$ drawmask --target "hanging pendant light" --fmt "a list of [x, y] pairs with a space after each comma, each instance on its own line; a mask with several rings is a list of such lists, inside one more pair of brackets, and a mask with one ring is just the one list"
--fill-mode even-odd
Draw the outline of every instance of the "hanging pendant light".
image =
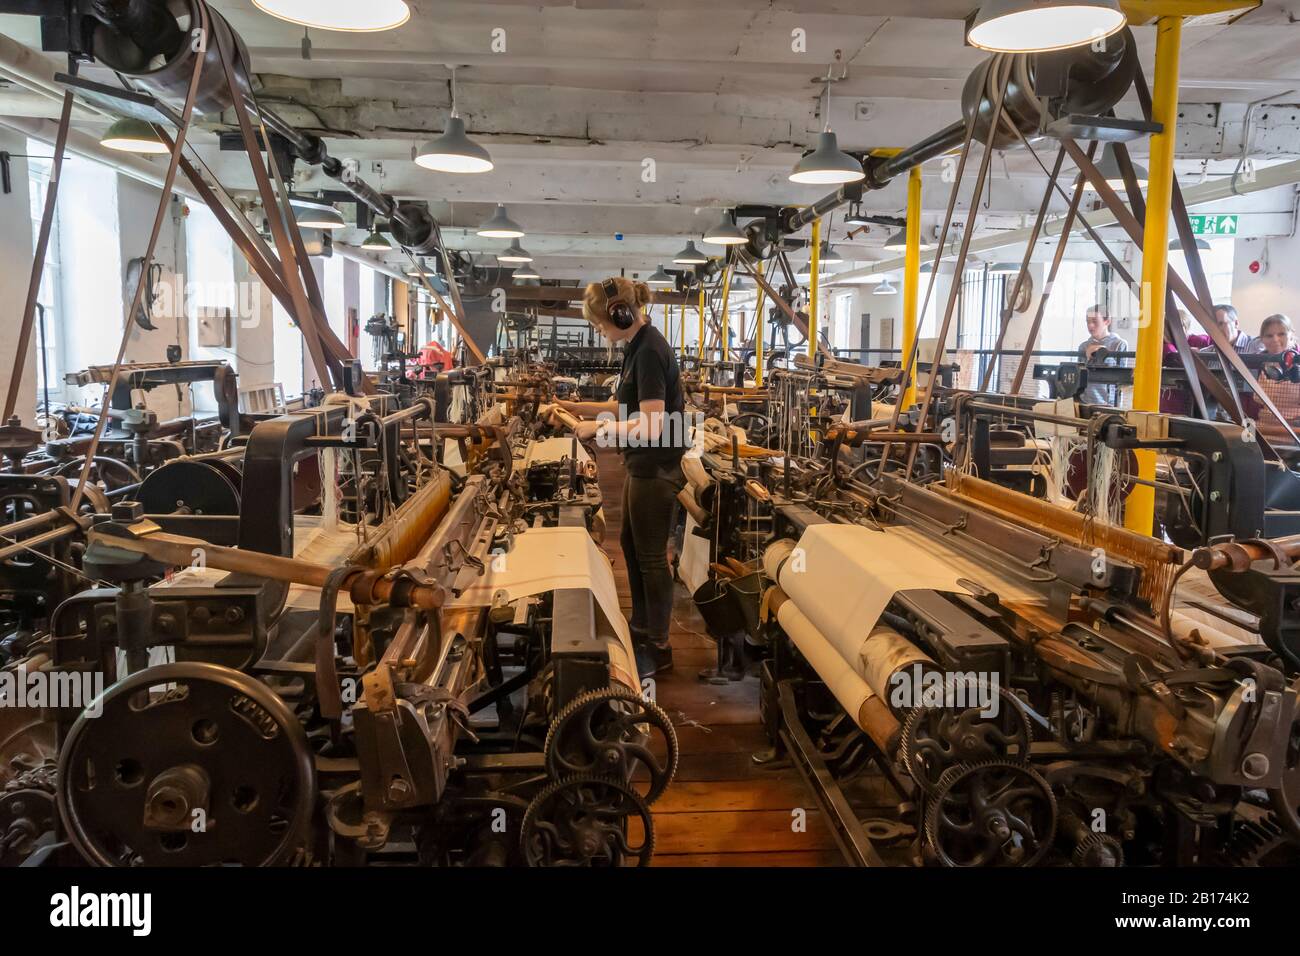
[[734, 211], [724, 211], [718, 223], [710, 229], [706, 230], [702, 238], [704, 242], [719, 245], [741, 245], [748, 242], [748, 238], [744, 232], [740, 230], [734, 219]]
[[494, 164], [487, 150], [467, 137], [463, 119], [453, 113], [448, 119], [443, 135], [425, 144], [413, 160], [419, 166], [434, 171], [462, 174], [484, 173], [494, 169]]
[[505, 204], [498, 204], [493, 215], [478, 228], [477, 235], [486, 238], [513, 239], [525, 237], [525, 231], [507, 216]]
[[898, 291], [887, 276], [883, 281], [878, 284], [873, 290], [873, 295], [896, 295]]
[[377, 227], [372, 229], [368, 235], [363, 240], [360, 245], [362, 249], [381, 252], [391, 250], [391, 243], [380, 234]]
[[336, 208], [325, 200], [290, 195], [290, 204], [299, 227], [326, 230], [335, 230], [344, 228], [347, 224]]
[[905, 231], [900, 229], [888, 238], [883, 247], [886, 251], [901, 252], [906, 251], [907, 245]]
[[416, 265], [406, 270], [407, 275], [413, 277], [421, 277], [430, 278], [435, 276], [436, 272], [428, 268], [427, 263], [423, 260], [419, 260]]
[[443, 135], [425, 144], [418, 152], [414, 161], [423, 168], [437, 171], [460, 174], [476, 174], [491, 171], [495, 166], [487, 150], [468, 138], [464, 121], [458, 113], [457, 100], [456, 67], [452, 67], [452, 97], [451, 110]]
[[826, 120], [823, 131], [819, 134], [816, 148], [798, 161], [788, 177], [790, 181], [803, 184], [834, 185], [859, 182], [865, 179], [865, 173], [861, 162], [841, 150], [830, 123], [830, 109], [831, 105], [830, 88], [832, 78], [829, 74], [826, 78], [824, 115]]
[[819, 263], [822, 265], [829, 265], [842, 264], [845, 260], [838, 248], [831, 245], [828, 241], [824, 241], [821, 246], [819, 254]]
[[852, 204], [850, 211], [843, 219], [844, 224], [850, 226], [862, 226], [869, 225], [871, 221], [867, 214], [862, 211], [860, 202]]
[[668, 275], [665, 271], [661, 263], [655, 272], [645, 280], [648, 285], [654, 287], [663, 287], [675, 285], [675, 281], [672, 276]]
[[708, 257], [699, 251], [691, 239], [684, 249], [673, 258], [674, 264], [691, 265], [701, 265], [708, 263]]
[[[1200, 251], [1209, 251], [1213, 248], [1208, 241], [1199, 237], [1195, 237], [1195, 248]], [[1180, 252], [1184, 251], [1180, 238], [1176, 238], [1170, 242], [1168, 249], [1171, 251]]]
[[168, 154], [169, 150], [149, 123], [130, 117], [117, 120], [106, 130], [100, 140], [101, 146], [118, 151], [148, 155]]
[[[1124, 190], [1126, 185], [1117, 160], [1111, 147], [1105, 146], [1099, 162], [1095, 165], [1109, 187], [1117, 191]], [[1130, 160], [1137, 183], [1139, 189], [1145, 190], [1148, 184], [1148, 173], [1147, 169], [1134, 161]], [[1085, 179], [1084, 190], [1092, 192], [1097, 192], [1091, 180]]]
[[405, 0], [296, 0], [252, 0], [255, 7], [276, 18], [307, 27], [346, 32], [376, 32], [394, 29], [403, 25], [410, 19], [411, 11]]
[[859, 182], [866, 178], [861, 162], [839, 149], [836, 134], [829, 129], [819, 134], [816, 148], [797, 162], [789, 177], [790, 182], [820, 185], [835, 185]]
[[1024, 53], [1063, 49], [1097, 42], [1121, 30], [1128, 21], [1117, 0], [988, 0], [981, 7], [967, 34], [967, 40], [974, 47], [995, 52]]
[[514, 271], [513, 276], [514, 280], [540, 280], [540, 275], [531, 265], [524, 265]]
[[522, 248], [518, 240], [514, 240], [505, 251], [497, 255], [498, 261], [504, 263], [529, 263], [533, 261], [532, 255], [526, 250]]

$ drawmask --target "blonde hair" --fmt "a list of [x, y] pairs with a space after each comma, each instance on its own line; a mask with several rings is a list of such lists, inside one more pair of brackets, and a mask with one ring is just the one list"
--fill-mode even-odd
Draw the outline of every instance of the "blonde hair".
[[[646, 283], [621, 277], [611, 277], [608, 281], [614, 282], [617, 287], [617, 294], [612, 301], [625, 303], [631, 305], [639, 312], [653, 301], [653, 292]], [[592, 324], [607, 322], [611, 301], [607, 299], [602, 282], [593, 282], [586, 287], [583, 299], [583, 317]]]
[[1280, 325], [1285, 329], [1289, 336], [1294, 336], [1294, 331], [1290, 318], [1284, 314], [1279, 313], [1271, 315], [1264, 319], [1261, 325], [1260, 335], [1264, 335], [1269, 327], [1275, 325]]

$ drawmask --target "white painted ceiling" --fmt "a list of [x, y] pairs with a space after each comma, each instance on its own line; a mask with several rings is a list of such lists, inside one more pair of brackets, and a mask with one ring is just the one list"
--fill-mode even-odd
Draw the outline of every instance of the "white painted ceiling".
[[[788, 170], [825, 121], [821, 82], [830, 67], [845, 77], [833, 87], [829, 118], [846, 149], [905, 146], [958, 119], [960, 86], [983, 54], [962, 44], [963, 21], [975, 0], [536, 0], [532, 2], [413, 0], [411, 22], [382, 35], [310, 31], [311, 59], [302, 58], [303, 29], [262, 14], [247, 0], [214, 2], [243, 36], [262, 84], [261, 99], [291, 121], [325, 135], [332, 155], [359, 161], [361, 176], [393, 195], [428, 200], [452, 245], [488, 256], [506, 243], [478, 238], [472, 229], [501, 201], [529, 233], [524, 241], [546, 278], [588, 279], [621, 267], [635, 273], [652, 270], [736, 202], [802, 204], [817, 200], [826, 189], [788, 183]], [[1184, 34], [1181, 94], [1189, 125], [1179, 170], [1194, 177], [1230, 172], [1237, 156], [1245, 104], [1267, 97], [1300, 103], [1300, 0], [1268, 0], [1231, 26], [1188, 27]], [[478, 177], [427, 172], [411, 163], [413, 148], [441, 131], [449, 110], [451, 64], [458, 65], [458, 104], [472, 137], [490, 150], [497, 169]], [[1035, 162], [1020, 152], [994, 160], [991, 194], [979, 214], [977, 229], [1015, 228], [1038, 207], [1045, 181]], [[1264, 162], [1293, 158], [1300, 150], [1296, 109], [1255, 116]], [[200, 136], [201, 149], [228, 185], [239, 190], [251, 185], [242, 156], [217, 153], [214, 140]], [[879, 258], [887, 230], [877, 227], [847, 243], [837, 215], [831, 225], [834, 240], [863, 261]], [[936, 169], [926, 171], [925, 207], [932, 222], [941, 215], [949, 194]], [[904, 206], [901, 181], [865, 200], [867, 211], [898, 215]], [[1135, 31], [1150, 76], [1154, 30], [1139, 26]], [[332, 186], [322, 175], [305, 173], [297, 181], [302, 190]], [[792, 51], [792, 30], [806, 31], [807, 52]], [[642, 181], [645, 159], [655, 160], [655, 182]], [[493, 52], [493, 38], [504, 37], [505, 52]], [[1128, 101], [1119, 112], [1136, 116], [1136, 104]]]

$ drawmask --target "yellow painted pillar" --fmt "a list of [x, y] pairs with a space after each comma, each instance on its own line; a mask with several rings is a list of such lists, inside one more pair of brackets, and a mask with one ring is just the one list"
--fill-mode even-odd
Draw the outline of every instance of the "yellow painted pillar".
[[701, 278], [699, 298], [699, 331], [698, 354], [699, 358], [702, 362], [704, 358], [705, 342], [705, 289]]
[[[1138, 411], [1158, 412], [1163, 352], [1163, 323], [1167, 290], [1169, 225], [1174, 177], [1173, 167], [1178, 111], [1178, 81], [1182, 19], [1178, 16], [1162, 16], [1157, 23], [1154, 85], [1152, 89], [1152, 119], [1162, 125], [1162, 131], [1150, 137], [1149, 175], [1142, 261], [1141, 318], [1136, 349], [1133, 397], [1133, 408]], [[1129, 530], [1148, 535], [1153, 532], [1155, 499], [1154, 490], [1150, 485], [1135, 484], [1126, 504], [1125, 523]], [[1149, 450], [1137, 450], [1138, 476], [1145, 481], [1154, 481], [1156, 468], [1156, 453]]]
[[732, 271], [730, 267], [724, 266], [723, 279], [721, 330], [722, 362], [729, 361], [729, 315], [728, 311], [730, 286]]
[[812, 249], [810, 261], [810, 294], [808, 332], [808, 354], [810, 358], [816, 358], [817, 352], [817, 343], [819, 300], [819, 279], [821, 226], [820, 219], [815, 219], [812, 224], [812, 231], [811, 235]]
[[[763, 301], [764, 292], [761, 283], [756, 283], [758, 287], [756, 295], [756, 306], [755, 315], [757, 324], [755, 334], [756, 362], [756, 371], [755, 384], [759, 387], [763, 386], [764, 366], [764, 353], [763, 332], [764, 328]], [[763, 263], [759, 261], [756, 267], [756, 272], [760, 279], [763, 275]]]
[[[905, 365], [916, 343], [919, 324], [920, 248], [922, 201], [922, 182], [921, 169], [918, 165], [910, 170], [908, 180], [903, 287], [902, 358]], [[906, 409], [915, 403], [917, 375], [913, 374], [902, 397], [902, 408]]]

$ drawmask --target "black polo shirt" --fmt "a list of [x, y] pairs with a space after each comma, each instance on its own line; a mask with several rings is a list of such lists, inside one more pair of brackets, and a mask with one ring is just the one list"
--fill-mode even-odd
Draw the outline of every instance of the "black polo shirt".
[[664, 336], [652, 325], [647, 323], [625, 346], [620, 382], [615, 394], [621, 420], [639, 415], [640, 402], [662, 400], [665, 404], [666, 417], [660, 438], [652, 444], [640, 446], [625, 446], [623, 450], [628, 474], [638, 477], [654, 477], [666, 474], [676, 474], [683, 454], [690, 446], [686, 430], [684, 397], [681, 386], [679, 367], [674, 353]]

